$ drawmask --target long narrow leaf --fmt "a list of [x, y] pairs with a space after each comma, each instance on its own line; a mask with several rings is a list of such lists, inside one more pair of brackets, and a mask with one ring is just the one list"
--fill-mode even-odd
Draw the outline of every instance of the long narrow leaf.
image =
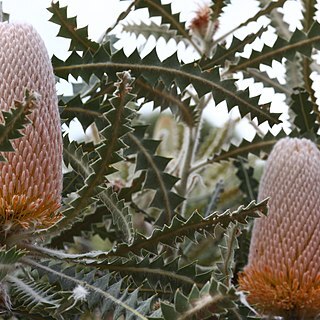
[[196, 66], [192, 63], [181, 66], [175, 55], [162, 62], [159, 61], [155, 51], [153, 51], [143, 59], [136, 53], [127, 58], [121, 50], [111, 57], [102, 47], [94, 57], [89, 53], [83, 58], [74, 52], [65, 62], [54, 58], [54, 70], [58, 77], [67, 78], [70, 73], [75, 77], [82, 76], [88, 80], [93, 72], [98, 76], [102, 76], [106, 72], [111, 79], [115, 77], [117, 72], [121, 70], [131, 70], [135, 77], [143, 76], [148, 83], [154, 86], [160, 78], [169, 87], [172, 82], [176, 82], [180, 89], [184, 90], [191, 82], [200, 97], [211, 91], [217, 104], [225, 100], [230, 111], [237, 104], [242, 116], [250, 113], [260, 121], [269, 121], [272, 125], [280, 122], [277, 117], [270, 113], [267, 108], [261, 108], [258, 104], [258, 98], [248, 98], [250, 92], [246, 91], [236, 91], [234, 80], [227, 80], [221, 81], [218, 67], [209, 72], [203, 72]]

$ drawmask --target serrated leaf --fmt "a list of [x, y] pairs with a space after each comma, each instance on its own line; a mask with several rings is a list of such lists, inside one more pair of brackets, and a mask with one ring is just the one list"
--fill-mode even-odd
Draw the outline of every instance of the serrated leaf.
[[[115, 283], [110, 282], [110, 275], [106, 273], [103, 277], [101, 274], [96, 274], [96, 269], [88, 272], [83, 271], [77, 272], [75, 267], [64, 268], [61, 264], [58, 263], [49, 265], [45, 262], [41, 264], [26, 258], [25, 263], [31, 266], [48, 277], [49, 283], [58, 284], [64, 290], [73, 290], [77, 285], [87, 289], [87, 294], [86, 298], [88, 302], [89, 310], [93, 311], [99, 308], [105, 316], [107, 312], [116, 310], [122, 314], [134, 314], [135, 319], [148, 320], [144, 315], [137, 311], [141, 306], [147, 304], [150, 306], [150, 301], [133, 301], [132, 298], [137, 295], [135, 293], [132, 295], [126, 291], [121, 292], [121, 286], [123, 279]], [[130, 307], [134, 304], [134, 308]], [[61, 314], [64, 310], [60, 310]]]
[[113, 108], [107, 111], [104, 115], [109, 124], [100, 133], [103, 139], [99, 146], [95, 150], [98, 156], [90, 165], [88, 175], [82, 188], [78, 190], [76, 198], [71, 201], [63, 212], [64, 216], [58, 223], [45, 232], [55, 236], [51, 243], [57, 246], [61, 246], [63, 244], [59, 241], [59, 237], [62, 233], [71, 228], [75, 221], [80, 221], [84, 218], [86, 210], [96, 202], [100, 193], [104, 192], [104, 185], [107, 181], [105, 177], [106, 175], [114, 172], [115, 170], [111, 165], [123, 159], [120, 151], [127, 147], [123, 141], [123, 137], [131, 131], [129, 124], [129, 119], [132, 115], [134, 111], [126, 105], [135, 97], [129, 93], [128, 88], [132, 81], [131, 77], [128, 73], [124, 72], [118, 74], [119, 81], [117, 83], [117, 88], [110, 102]]
[[259, 183], [258, 182], [254, 177], [254, 168], [248, 165], [245, 160], [239, 157], [238, 159], [234, 161], [234, 164], [237, 169], [236, 175], [240, 180], [241, 181], [240, 185], [240, 189], [243, 193], [245, 196], [245, 201], [248, 202], [257, 199], [258, 187]]
[[296, 115], [294, 121], [294, 123], [299, 130], [301, 135], [309, 133], [315, 134], [317, 131], [318, 125], [316, 125], [316, 116], [313, 110], [313, 105], [311, 101], [309, 101], [309, 94], [302, 89], [296, 88], [293, 93], [291, 97], [292, 97], [292, 101], [291, 108]]
[[315, 20], [316, 8], [317, 2], [314, 0], [302, 0], [301, 3], [303, 7], [302, 14], [303, 12], [304, 19], [302, 20], [303, 26], [305, 31], [309, 31], [310, 27], [311, 27]]
[[59, 25], [60, 29], [58, 35], [59, 36], [70, 39], [71, 41], [69, 51], [75, 50], [82, 51], [86, 51], [95, 52], [99, 46], [99, 44], [95, 42], [88, 39], [88, 27], [78, 28], [77, 26], [76, 17], [67, 17], [67, 6], [61, 8], [58, 0], [57, 2], [52, 2], [50, 7], [47, 9], [54, 15], [48, 20]]
[[170, 29], [170, 25], [164, 24], [159, 25], [152, 21], [151, 20], [148, 24], [142, 21], [137, 24], [133, 22], [127, 22], [122, 24], [122, 28], [123, 32], [126, 32], [130, 34], [135, 34], [137, 37], [142, 35], [147, 41], [152, 35], [157, 42], [161, 38], [168, 42], [172, 39], [178, 44], [178, 43], [182, 42], [186, 45], [190, 45], [190, 42], [186, 40], [183, 36], [177, 34], [177, 30]]
[[168, 108], [184, 122], [189, 126], [192, 127], [198, 122], [199, 115], [195, 112], [194, 107], [190, 105], [190, 99], [183, 98], [182, 94], [178, 94], [178, 89], [176, 85], [172, 84], [170, 88], [166, 88], [166, 87], [162, 81], [160, 81], [154, 86], [151, 85], [141, 77], [134, 82], [134, 88], [133, 92], [137, 95], [137, 98], [145, 98], [144, 103], [151, 101], [155, 102], [154, 103], [154, 108], [160, 107], [161, 111], [165, 110]]
[[252, 68], [248, 68], [245, 73], [252, 77], [255, 81], [256, 82], [260, 82], [265, 86], [263, 87], [268, 87], [273, 88], [276, 93], [283, 93], [287, 95], [288, 96], [290, 96], [292, 92], [291, 91], [290, 86], [288, 89], [288, 86], [280, 83], [277, 79], [278, 78], [271, 78], [267, 73], [267, 72]]
[[199, 271], [196, 263], [195, 262], [183, 267], [179, 265], [180, 258], [176, 258], [168, 263], [166, 263], [164, 259], [160, 254], [156, 259], [151, 259], [149, 254], [140, 259], [139, 257], [133, 256], [128, 259], [120, 259], [110, 262], [109, 259], [97, 262], [88, 261], [88, 266], [94, 266], [102, 270], [108, 270], [111, 272], [116, 272], [123, 277], [127, 276], [131, 276], [136, 286], [141, 286], [145, 280], [148, 280], [148, 284], [150, 284], [152, 289], [156, 291], [160, 289], [161, 290], [168, 286], [174, 291], [179, 288], [184, 291], [190, 291], [190, 290], [194, 284], [200, 288], [210, 279], [211, 274], [210, 270], [204, 273]]
[[282, 58], [286, 58], [290, 60], [294, 59], [296, 52], [300, 52], [302, 54], [306, 56], [310, 56], [313, 48], [319, 49], [320, 35], [320, 26], [318, 23], [314, 23], [314, 24], [310, 31], [306, 34], [299, 30], [295, 31], [289, 41], [287, 41], [279, 37], [278, 38], [272, 47], [264, 46], [261, 52], [253, 51], [249, 59], [241, 58], [237, 64], [230, 67], [227, 73], [232, 73], [250, 68], [258, 68], [261, 63], [270, 65], [273, 59], [281, 62]]
[[154, 206], [165, 211], [165, 222], [169, 223], [174, 214], [174, 209], [182, 202], [183, 198], [171, 190], [172, 188], [179, 179], [169, 174], [164, 171], [171, 159], [156, 155], [155, 152], [160, 142], [149, 139], [143, 139], [145, 127], [135, 127], [135, 132], [127, 134], [128, 143], [130, 147], [127, 152], [137, 154], [136, 167], [136, 171], [142, 170], [146, 171], [146, 179], [144, 183], [144, 188], [156, 190], [151, 206]]
[[66, 124], [69, 125], [71, 121], [75, 118], [79, 120], [84, 130], [86, 130], [91, 124], [99, 119], [103, 120], [103, 114], [110, 108], [110, 104], [107, 102], [101, 102], [99, 97], [94, 99], [90, 99], [84, 104], [79, 94], [70, 98], [68, 97], [64, 97], [59, 101], [60, 115]]
[[[247, 158], [249, 153], [255, 154], [259, 156], [261, 151], [268, 153], [276, 142], [280, 139], [288, 135], [283, 131], [279, 131], [281, 132], [275, 137], [270, 131], [262, 138], [258, 135], [251, 141], [243, 140], [239, 146], [231, 145], [227, 151], [223, 151], [219, 154], [208, 160], [207, 163], [211, 163], [223, 161], [231, 159], [235, 159], [236, 157], [241, 156]], [[290, 135], [294, 136], [295, 132]]]
[[4, 279], [7, 275], [9, 273], [14, 269], [14, 264], [18, 262], [26, 253], [26, 251], [25, 250], [17, 249], [17, 247], [12, 247], [8, 250], [7, 251], [5, 246], [0, 249], [0, 280]]
[[135, 9], [148, 8], [149, 13], [150, 17], [160, 16], [162, 20], [162, 24], [168, 24], [175, 30], [176, 30], [178, 35], [181, 35], [190, 42], [197, 51], [201, 54], [201, 51], [186, 30], [185, 22], [180, 22], [180, 13], [173, 14], [171, 8], [171, 4], [162, 4], [160, 0], [140, 0], [135, 2]]
[[259, 106], [258, 103], [259, 98], [249, 98], [249, 91], [236, 91], [234, 85], [235, 79], [230, 79], [221, 81], [219, 68], [215, 68], [209, 72], [202, 72], [199, 67], [193, 63], [187, 64], [181, 66], [175, 54], [164, 61], [160, 62], [155, 51], [153, 51], [142, 60], [137, 52], [128, 57], [121, 50], [111, 56], [101, 47], [95, 55], [87, 54], [82, 58], [75, 52], [70, 55], [66, 62], [56, 59], [53, 60], [55, 73], [62, 78], [67, 78], [70, 73], [75, 77], [80, 76], [87, 80], [91, 77], [93, 73], [97, 76], [101, 76], [106, 72], [110, 79], [114, 79], [116, 72], [122, 70], [131, 70], [133, 75], [137, 78], [142, 75], [148, 83], [153, 86], [161, 79], [166, 86], [169, 88], [174, 80], [182, 92], [191, 83], [200, 97], [207, 93], [212, 92], [216, 104], [226, 100], [229, 111], [237, 104], [242, 116], [251, 113], [253, 117], [257, 117], [259, 122], [268, 121], [272, 124], [279, 123], [277, 117], [269, 112], [268, 106]]
[[240, 223], [245, 223], [249, 217], [258, 217], [262, 214], [266, 214], [267, 199], [257, 203], [253, 200], [247, 207], [241, 206], [236, 211], [227, 210], [222, 213], [215, 212], [204, 219], [198, 212], [194, 212], [186, 222], [179, 217], [174, 217], [169, 227], [166, 224], [162, 229], [156, 228], [150, 237], [146, 237], [140, 234], [136, 235], [133, 243], [129, 246], [125, 244], [119, 244], [115, 251], [111, 255], [118, 256], [126, 256], [130, 251], [140, 256], [140, 251], [143, 249], [155, 253], [159, 244], [162, 244], [174, 247], [177, 242], [181, 242], [184, 237], [188, 238], [192, 241], [196, 241], [195, 236], [196, 231], [200, 233], [213, 235], [215, 229], [218, 225], [224, 228], [228, 226], [232, 222], [238, 221]]
[[256, 22], [259, 18], [263, 16], [268, 15], [274, 11], [277, 8], [281, 7], [287, 1], [285, 0], [279, 0], [277, 1], [267, 1], [266, 5], [253, 16], [248, 19], [239, 25], [222, 36], [215, 41], [215, 43], [219, 43], [223, 40], [228, 36], [232, 34], [237, 30], [247, 25], [252, 22]]
[[125, 205], [123, 200], [119, 200], [117, 194], [112, 189], [112, 187], [110, 187], [99, 194], [99, 198], [109, 211], [111, 211], [113, 224], [116, 225], [117, 229], [123, 236], [123, 241], [130, 244], [132, 240], [133, 236], [133, 232], [132, 219], [128, 206]]
[[218, 272], [216, 274], [216, 278], [223, 283], [227, 287], [231, 286], [231, 280], [233, 279], [235, 263], [234, 259], [235, 251], [238, 247], [237, 237], [240, 233], [240, 227], [235, 224], [229, 226], [226, 230], [222, 239], [222, 243], [219, 246], [221, 254], [221, 261], [217, 263]]
[[[196, 290], [192, 290], [188, 296], [183, 296], [177, 289], [174, 301], [172, 304], [167, 302], [161, 304], [161, 308], [163, 319], [167, 320], [176, 319], [182, 320], [199, 319], [209, 319], [218, 316], [222, 319], [226, 318], [222, 317], [231, 309], [237, 308], [236, 302], [240, 299], [237, 296], [233, 287], [227, 288], [219, 283], [215, 279], [211, 279], [200, 291]], [[231, 316], [225, 319], [232, 319]]]
[[[292, 33], [289, 28], [290, 27], [288, 23], [283, 19], [283, 13], [282, 13], [277, 10], [271, 10], [273, 11], [269, 12], [267, 16], [270, 18], [271, 22], [271, 26], [272, 26], [276, 29], [277, 33], [277, 35], [287, 40], [289, 40], [292, 34]], [[264, 7], [271, 3], [270, 2], [269, 0], [259, 0], [263, 8]]]
[[29, 312], [29, 313], [42, 312], [47, 309], [51, 309], [54, 310], [59, 307], [59, 302], [53, 289], [48, 283], [38, 283], [33, 279], [24, 279], [9, 275], [7, 279], [11, 285], [11, 291], [14, 299], [18, 305], [16, 306], [21, 310], [25, 310]]
[[286, 62], [285, 60], [285, 79], [288, 87], [291, 91], [295, 88], [299, 88], [298, 87], [302, 88], [304, 87], [304, 83], [303, 70], [302, 63], [303, 57], [300, 55], [296, 55], [292, 61], [287, 60]]
[[267, 29], [262, 27], [258, 32], [250, 34], [242, 40], [240, 40], [235, 37], [233, 37], [230, 47], [226, 48], [223, 46], [218, 44], [215, 50], [213, 57], [209, 59], [203, 58], [200, 60], [199, 64], [202, 70], [207, 70], [213, 68], [217, 66], [224, 66], [227, 61], [234, 61], [236, 53], [243, 51], [245, 46], [248, 44], [250, 44], [263, 34], [262, 33]]
[[74, 141], [70, 142], [68, 136], [65, 136], [63, 139], [64, 148], [63, 155], [63, 159], [66, 166], [71, 165], [73, 169], [85, 179], [92, 173], [92, 171], [90, 167], [90, 161], [89, 154], [84, 152], [81, 145]]
[[211, 8], [212, 12], [211, 17], [213, 22], [219, 19], [222, 13], [224, 8], [231, 3], [230, 2], [229, 0], [214, 0], [213, 3], [210, 8]]

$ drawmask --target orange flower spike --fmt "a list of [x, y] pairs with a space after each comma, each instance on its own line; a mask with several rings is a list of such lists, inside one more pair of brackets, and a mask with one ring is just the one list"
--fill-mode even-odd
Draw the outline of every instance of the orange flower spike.
[[315, 144], [306, 139], [286, 138], [278, 141], [269, 157], [260, 183], [258, 201], [270, 196], [269, 205], [269, 215], [256, 220], [254, 225], [250, 248], [248, 264], [239, 276], [240, 289], [248, 292], [247, 300], [265, 315], [281, 316], [287, 319], [313, 319], [320, 311], [320, 196], [320, 153]]
[[29, 118], [33, 124], [28, 124], [23, 131], [24, 137], [11, 141], [15, 151], [2, 153], [8, 160], [0, 163], [0, 232], [12, 232], [20, 228], [36, 229], [49, 227], [61, 218], [57, 211], [60, 207], [62, 186], [62, 142], [60, 122], [54, 76], [49, 57], [44, 44], [38, 33], [31, 26], [23, 24], [0, 23], [0, 110], [6, 111], [14, 105], [14, 101], [23, 101], [26, 90], [33, 92], [37, 98]]

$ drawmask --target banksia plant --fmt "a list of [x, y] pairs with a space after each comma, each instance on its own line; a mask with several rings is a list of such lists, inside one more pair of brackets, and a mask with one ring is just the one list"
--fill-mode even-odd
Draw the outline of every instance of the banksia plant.
[[[78, 27], [76, 17], [69, 17], [67, 9], [54, 0], [48, 9], [52, 15], [50, 21], [59, 26], [58, 37], [65, 37], [70, 44], [65, 60], [53, 56], [50, 62], [42, 41], [32, 27], [19, 24], [0, 24], [0, 155], [0, 166], [0, 319], [53, 319], [62, 320], [97, 319], [134, 320], [249, 319], [253, 314], [257, 318], [313, 319], [319, 310], [318, 237], [319, 151], [319, 104], [314, 77], [320, 40], [320, 26], [316, 19], [316, 1], [298, 1], [302, 5], [300, 30], [287, 25], [282, 16], [285, 1], [209, 1], [185, 18], [170, 3], [164, 4], [162, 0], [132, 0], [111, 27], [96, 42], [88, 37], [88, 27]], [[88, 135], [76, 141], [72, 140], [72, 126], [61, 135], [57, 104], [65, 128], [76, 118]], [[220, 111], [214, 105], [230, 111], [237, 107], [239, 120], [233, 118], [218, 126], [207, 119], [220, 119]], [[236, 15], [243, 20], [237, 25], [229, 23], [236, 5], [248, 5], [247, 16]], [[70, 89], [57, 99], [54, 80], [68, 80]], [[254, 136], [250, 142], [243, 138], [238, 122], [247, 126]], [[283, 115], [270, 102], [279, 97], [284, 102]], [[282, 129], [274, 136], [273, 125], [280, 125], [285, 120], [291, 134]], [[269, 160], [261, 182], [262, 160], [269, 155]], [[267, 67], [284, 71], [273, 79]], [[143, 113], [144, 105], [152, 106], [160, 112]], [[256, 220], [251, 244], [251, 226]], [[243, 299], [243, 292], [247, 292], [247, 303]], [[135, 38], [128, 42], [128, 32]], [[62, 180], [61, 161], [65, 168]], [[271, 33], [274, 43], [267, 42]]]
[[286, 319], [314, 319], [320, 312], [320, 261], [318, 252], [320, 241], [320, 228], [319, 224], [320, 214], [320, 153], [315, 144], [309, 140], [294, 138], [286, 138], [279, 141], [275, 146], [268, 159], [264, 173], [259, 186], [259, 200], [270, 196], [269, 205], [269, 215], [255, 221], [251, 242], [248, 264], [239, 278], [240, 289], [248, 291], [247, 301], [255, 306], [265, 315], [282, 316]]
[[[22, 125], [20, 133], [23, 137], [13, 136], [11, 152], [2, 152], [3, 157], [7, 159], [0, 163], [0, 220], [1, 232], [9, 233], [21, 229], [36, 229], [49, 227], [61, 218], [57, 212], [60, 206], [62, 186], [62, 144], [60, 118], [58, 111], [55, 81], [51, 64], [44, 44], [39, 35], [32, 26], [23, 24], [0, 23], [0, 72], [1, 76], [0, 89], [1, 94], [0, 105], [0, 111], [7, 112], [15, 105], [21, 107], [31, 123]], [[4, 112], [4, 120], [8, 114]]]

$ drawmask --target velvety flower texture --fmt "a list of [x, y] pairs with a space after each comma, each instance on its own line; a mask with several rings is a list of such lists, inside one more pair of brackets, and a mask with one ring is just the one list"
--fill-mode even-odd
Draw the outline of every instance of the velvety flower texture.
[[23, 101], [26, 90], [34, 92], [37, 97], [36, 104], [29, 118], [33, 122], [26, 126], [23, 137], [12, 141], [16, 152], [7, 152], [3, 154], [9, 161], [0, 163], [1, 174], [0, 179], [0, 224], [5, 231], [21, 228], [43, 228], [52, 225], [60, 217], [56, 210], [60, 207], [62, 184], [62, 141], [55, 83], [53, 72], [49, 57], [42, 39], [32, 26], [22, 24], [0, 23], [0, 110], [7, 110], [14, 105], [14, 100]]
[[286, 319], [313, 319], [320, 311], [320, 187], [320, 153], [315, 144], [306, 139], [286, 138], [277, 142], [269, 157], [259, 188], [259, 201], [269, 196], [269, 215], [256, 220], [254, 225], [250, 249], [248, 264], [239, 277], [240, 289], [248, 292], [247, 300], [264, 314], [282, 316]]

